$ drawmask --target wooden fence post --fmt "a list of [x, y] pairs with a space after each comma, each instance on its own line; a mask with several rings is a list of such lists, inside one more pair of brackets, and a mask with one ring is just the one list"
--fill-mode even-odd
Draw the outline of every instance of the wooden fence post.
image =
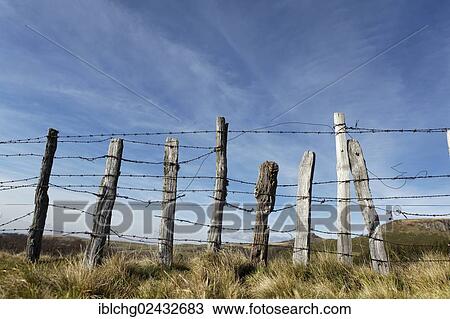
[[449, 157], [450, 155], [450, 129], [448, 129], [447, 132], [447, 141], [448, 147]]
[[346, 130], [345, 117], [344, 113], [334, 113], [335, 145], [336, 143], [336, 158], [337, 162], [336, 167], [338, 184], [337, 182], [337, 225], [338, 229], [337, 244], [337, 251], [339, 260], [351, 264], [352, 262], [352, 241], [350, 233], [351, 231], [351, 219], [349, 202], [348, 198], [350, 197], [350, 171], [347, 150]]
[[369, 246], [373, 270], [379, 273], [384, 274], [389, 273], [389, 262], [385, 248], [378, 215], [374, 206], [370, 190], [367, 170], [366, 165], [361, 147], [358, 141], [354, 140], [348, 140], [348, 150], [350, 166], [358, 199], [368, 231], [369, 241]]
[[46, 147], [41, 166], [40, 176], [35, 193], [35, 204], [33, 220], [28, 233], [26, 251], [27, 259], [33, 263], [37, 262], [40, 256], [43, 233], [45, 226], [49, 202], [48, 191], [49, 183], [54, 156], [57, 148], [58, 131], [52, 128], [51, 127], [48, 131]]
[[168, 267], [172, 266], [173, 256], [174, 219], [175, 216], [177, 184], [177, 176], [179, 168], [178, 161], [178, 140], [174, 138], [167, 138], [165, 144], [164, 167], [163, 193], [161, 221], [160, 222], [160, 230], [158, 246], [160, 263]]
[[214, 252], [219, 250], [221, 246], [222, 220], [223, 220], [223, 209], [226, 201], [227, 191], [227, 146], [228, 125], [225, 121], [225, 117], [218, 117], [216, 123], [216, 171], [215, 188], [213, 196], [214, 198], [214, 209], [212, 214], [211, 223], [208, 233], [208, 249]]
[[112, 211], [114, 207], [117, 192], [117, 188], [120, 171], [123, 149], [123, 139], [115, 138], [110, 141], [104, 176], [101, 181], [98, 193], [98, 199], [95, 207], [94, 216], [94, 222], [90, 240], [86, 249], [84, 259], [84, 264], [91, 268], [98, 265], [102, 262], [106, 240], [110, 233], [110, 227], [112, 215]]
[[314, 171], [315, 159], [315, 153], [311, 151], [305, 151], [302, 161], [300, 165], [298, 177], [297, 203], [296, 208], [297, 214], [296, 231], [293, 254], [293, 262], [306, 265], [309, 261], [310, 255], [310, 249], [311, 213], [311, 201], [312, 183]]
[[256, 218], [254, 230], [254, 237], [251, 252], [251, 259], [254, 264], [262, 263], [267, 266], [269, 237], [268, 218], [269, 214], [271, 213], [274, 207], [275, 203], [277, 183], [277, 177], [279, 169], [278, 165], [274, 162], [267, 161], [262, 163], [260, 167], [258, 180], [255, 189], [255, 197], [257, 201], [256, 214]]

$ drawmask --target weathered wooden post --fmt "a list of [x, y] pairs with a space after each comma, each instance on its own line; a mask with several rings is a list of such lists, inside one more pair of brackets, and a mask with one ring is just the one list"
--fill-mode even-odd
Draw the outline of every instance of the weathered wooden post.
[[27, 244], [26, 249], [27, 259], [33, 263], [37, 262], [40, 256], [42, 240], [47, 214], [49, 201], [48, 192], [49, 183], [54, 156], [57, 148], [58, 131], [52, 128], [48, 129], [47, 141], [45, 151], [42, 161], [39, 181], [38, 182], [35, 193], [35, 206], [32, 224], [30, 227], [27, 239]]
[[160, 231], [158, 245], [160, 263], [165, 266], [169, 267], [172, 265], [173, 257], [174, 218], [175, 218], [177, 183], [177, 176], [179, 168], [178, 161], [178, 140], [174, 138], [167, 138], [165, 144], [164, 167], [163, 193], [161, 221], [160, 222]]
[[374, 206], [370, 190], [367, 170], [365, 161], [361, 147], [358, 141], [354, 140], [348, 140], [348, 150], [350, 166], [354, 181], [358, 201], [362, 211], [366, 226], [368, 230], [369, 242], [369, 246], [373, 270], [379, 273], [384, 274], [389, 273], [389, 262], [385, 248], [378, 215]]
[[309, 262], [310, 252], [311, 210], [312, 182], [313, 178], [315, 161], [315, 153], [311, 151], [306, 151], [303, 156], [303, 158], [299, 168], [297, 197], [296, 210], [297, 214], [296, 229], [296, 233], [294, 242], [293, 259], [293, 263], [306, 264]]
[[277, 163], [269, 161], [265, 161], [260, 167], [258, 180], [255, 189], [255, 197], [257, 201], [256, 214], [256, 218], [254, 230], [254, 237], [251, 252], [251, 259], [254, 264], [262, 263], [267, 266], [269, 234], [268, 221], [268, 217], [274, 208], [276, 195], [277, 181], [277, 177], [279, 169]]
[[112, 215], [112, 211], [114, 207], [117, 192], [117, 188], [120, 171], [123, 149], [123, 139], [115, 138], [110, 141], [104, 176], [101, 181], [98, 193], [98, 199], [95, 207], [94, 216], [94, 222], [90, 240], [86, 249], [84, 259], [84, 264], [91, 268], [101, 264], [103, 257], [106, 240], [110, 233], [110, 227]]
[[208, 249], [214, 252], [219, 250], [221, 246], [221, 238], [223, 214], [223, 209], [226, 201], [227, 191], [227, 146], [228, 125], [225, 121], [225, 117], [218, 117], [216, 123], [216, 171], [215, 188], [213, 196], [214, 198], [214, 209], [212, 214], [211, 223], [208, 233]]
[[352, 241], [350, 233], [351, 231], [351, 226], [350, 203], [348, 199], [350, 196], [350, 171], [347, 150], [346, 130], [345, 117], [344, 113], [334, 113], [335, 145], [336, 143], [336, 158], [337, 162], [336, 166], [337, 176], [337, 226], [338, 230], [337, 243], [337, 251], [339, 260], [351, 264], [352, 262]]
[[450, 155], [450, 129], [448, 129], [447, 132], [447, 141], [448, 147], [449, 157]]

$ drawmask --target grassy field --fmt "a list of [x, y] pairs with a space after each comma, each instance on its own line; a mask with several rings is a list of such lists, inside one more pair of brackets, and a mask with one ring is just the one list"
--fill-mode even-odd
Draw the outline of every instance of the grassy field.
[[[450, 298], [450, 268], [448, 263], [418, 263], [395, 266], [391, 274], [387, 276], [377, 275], [366, 265], [347, 266], [336, 261], [334, 256], [317, 254], [310, 266], [294, 266], [289, 259], [281, 257], [274, 258], [267, 268], [252, 266], [245, 255], [240, 252], [227, 250], [215, 256], [203, 252], [192, 258], [184, 258], [177, 255], [175, 266], [171, 269], [164, 269], [155, 262], [157, 258], [138, 258], [123, 254], [117, 254], [107, 259], [103, 265], [91, 271], [82, 266], [80, 256], [58, 258], [45, 256], [37, 266], [27, 263], [22, 255], [14, 255], [7, 253], [0, 253], [0, 298], [7, 298]], [[443, 255], [429, 254], [423, 258], [443, 258]]]
[[[0, 298], [450, 298], [450, 263], [431, 263], [427, 262], [393, 263], [391, 273], [385, 277], [375, 274], [368, 265], [367, 238], [355, 238], [353, 242], [355, 257], [355, 266], [349, 266], [338, 262], [334, 254], [313, 253], [310, 266], [293, 266], [289, 250], [271, 247], [269, 267], [255, 267], [248, 261], [248, 249], [244, 247], [228, 247], [217, 255], [207, 254], [202, 245], [177, 245], [175, 251], [175, 263], [171, 270], [158, 265], [154, 246], [113, 242], [103, 265], [93, 270], [86, 269], [81, 262], [81, 252], [85, 243], [83, 239], [64, 237], [46, 237], [44, 255], [36, 266], [26, 262], [23, 252], [23, 236], [0, 236]], [[385, 237], [391, 241], [413, 244], [433, 244], [433, 247], [398, 246], [387, 245], [391, 260], [411, 260], [448, 259], [447, 244], [450, 239], [447, 222], [403, 221], [385, 229]], [[335, 240], [317, 238], [312, 242], [315, 249], [335, 250]]]

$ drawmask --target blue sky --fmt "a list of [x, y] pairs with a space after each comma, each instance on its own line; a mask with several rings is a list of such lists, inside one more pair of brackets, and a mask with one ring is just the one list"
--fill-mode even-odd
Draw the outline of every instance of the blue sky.
[[[61, 135], [106, 132], [134, 132], [199, 129], [214, 129], [216, 115], [225, 115], [231, 129], [247, 129], [290, 121], [332, 124], [333, 112], [345, 112], [348, 124], [366, 127], [448, 127], [450, 118], [449, 106], [450, 68], [450, 3], [445, 1], [96, 1], [0, 1], [0, 139], [45, 135], [48, 126], [58, 128]], [[254, 181], [257, 176], [258, 165], [265, 160], [276, 160], [280, 166], [279, 183], [296, 183], [298, 162], [306, 149], [317, 152], [315, 180], [335, 179], [334, 138], [329, 136], [244, 135], [229, 144], [229, 176]], [[393, 166], [411, 176], [425, 170], [430, 174], [444, 174], [450, 172], [445, 134], [357, 135], [363, 147], [369, 169], [379, 176], [396, 176]], [[450, 183], [446, 180], [408, 182], [402, 189], [394, 190], [376, 182], [371, 185], [374, 196], [436, 193], [448, 193]], [[40, 162], [36, 158], [19, 160], [2, 158], [0, 162], [0, 180], [38, 175]], [[179, 118], [175, 120], [31, 31], [27, 24]], [[89, 163], [72, 161], [58, 161], [54, 167], [54, 173], [103, 173], [103, 162]], [[57, 155], [97, 156], [106, 153], [107, 143], [88, 145], [60, 144]], [[136, 146], [125, 144], [125, 157], [147, 160], [162, 160], [162, 148]], [[33, 189], [0, 192], [1, 203], [33, 203]], [[371, 58], [371, 62], [284, 115], [277, 117], [290, 107]], [[215, 142], [214, 135], [182, 135], [179, 144], [212, 146]], [[1, 145], [1, 153], [42, 152], [42, 145]], [[20, 215], [33, 207], [2, 205], [0, 221]], [[163, 168], [124, 164], [123, 173], [158, 174]], [[121, 180], [123, 186], [161, 187], [161, 180]], [[50, 200], [92, 198], [52, 189]], [[201, 175], [214, 175], [214, 156], [210, 156], [200, 170]], [[84, 180], [53, 180], [61, 184], [98, 184], [98, 177]], [[322, 186], [314, 189], [316, 195], [335, 196], [335, 187]], [[209, 203], [208, 194], [192, 194], [182, 200]], [[180, 175], [191, 175], [198, 169], [199, 161], [181, 168]], [[277, 129], [324, 129], [298, 124], [286, 124]], [[229, 195], [229, 201], [252, 202], [254, 197]], [[212, 181], [195, 181], [191, 188], [212, 188]], [[158, 200], [159, 194], [136, 193], [135, 197]], [[179, 158], [186, 159], [202, 153], [182, 150]], [[376, 56], [418, 30], [422, 30], [382, 55]], [[420, 204], [447, 204], [446, 199], [420, 201]], [[141, 140], [164, 142], [163, 136]], [[295, 195], [295, 188], [278, 191]], [[413, 210], [432, 211], [437, 208], [421, 207]], [[25, 220], [17, 226], [28, 227], [29, 221]], [[246, 189], [238, 185], [230, 185], [230, 189]], [[140, 224], [131, 230], [139, 232]], [[418, 200], [406, 204], [419, 204]]]

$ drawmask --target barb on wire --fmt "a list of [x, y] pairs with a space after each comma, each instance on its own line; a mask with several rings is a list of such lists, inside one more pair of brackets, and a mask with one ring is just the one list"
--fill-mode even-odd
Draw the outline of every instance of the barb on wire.
[[[153, 146], [167, 147], [166, 146], [170, 147], [174, 147], [176, 146], [167, 145], [164, 143], [159, 143], [143, 141], [133, 140], [128, 139], [124, 139], [124, 143], [125, 142], [133, 144], [137, 144]], [[205, 146], [185, 145], [178, 145], [179, 148], [194, 149], [213, 150], [217, 149], [215, 148], [217, 147], [211, 146]]]
[[[111, 176], [115, 176], [112, 174], [76, 174], [53, 174], [52, 172], [51, 176], [54, 177], [101, 177], [106, 176], [110, 177]], [[120, 175], [121, 177], [124, 175]]]
[[280, 212], [283, 211], [293, 208], [297, 207], [295, 206], [297, 205], [285, 205], [287, 206], [276, 209], [274, 209], [273, 208], [272, 213], [276, 212]]
[[244, 134], [248, 133], [259, 134], [303, 134], [308, 135], [306, 134], [329, 135], [334, 135], [334, 132], [330, 131], [321, 131], [317, 130], [313, 131], [291, 130], [257, 130], [259, 129], [253, 130], [247, 130], [243, 129], [245, 130], [229, 130], [229, 133], [237, 133]]
[[59, 138], [58, 143], [68, 143], [81, 144], [85, 144], [102, 143], [108, 141], [110, 141], [111, 138], [104, 138], [104, 139], [86, 140], [78, 140], [64, 139], [60, 139]]
[[20, 179], [10, 180], [0, 181], [0, 185], [7, 184], [15, 183], [20, 182], [24, 182], [34, 180], [39, 178], [39, 176], [35, 176], [33, 177], [24, 178]]
[[[99, 156], [92, 157], [76, 156], [54, 156], [54, 159], [77, 159], [89, 161], [93, 161], [110, 157], [112, 157], [113, 156], [106, 155], [103, 155]], [[5, 158], [12, 157], [42, 157], [42, 155], [41, 154], [31, 153], [15, 153], [11, 154], [0, 154], [0, 157], [7, 157]]]
[[98, 160], [108, 158], [115, 158], [114, 156], [106, 155], [101, 155], [99, 156], [92, 157], [76, 156], [55, 156], [54, 159], [75, 159], [84, 160], [92, 162]]
[[2, 153], [1, 155], [0, 153], [0, 157], [6, 157], [4, 158], [15, 157], [42, 157], [42, 155], [41, 154], [31, 153], [14, 153], [8, 154]]
[[187, 160], [179, 161], [178, 165], [179, 164], [185, 164], [201, 159], [205, 157], [209, 157], [209, 156], [217, 151], [217, 148], [215, 148], [215, 149], [211, 151], [195, 157]]
[[373, 133], [443, 133], [447, 132], [450, 128], [446, 127], [436, 128], [392, 128], [388, 129], [372, 128], [350, 127], [345, 127], [352, 133], [362, 134]]
[[[57, 230], [49, 228], [42, 228], [40, 229], [38, 228], [33, 229], [37, 231], [50, 232], [64, 234], [82, 234], [89, 235], [93, 233], [86, 231], [69, 231]], [[23, 231], [27, 231], [31, 228], [8, 228], [6, 229], [0, 229], [0, 232], [12, 232]]]
[[[225, 202], [224, 205], [229, 207], [237, 209], [245, 212], [250, 213], [254, 212], [254, 209], [248, 209], [240, 207], [236, 205], [230, 204], [229, 202]], [[214, 197], [215, 196], [207, 196], [210, 198], [216, 201], [223, 201], [219, 199]]]
[[170, 135], [198, 134], [202, 134], [215, 133], [217, 132], [214, 130], [193, 130], [189, 131], [175, 131], [153, 132], [134, 132], [112, 133], [99, 133], [95, 134], [73, 135], [61, 135], [60, 138], [64, 138], [68, 139], [73, 138], [85, 138], [108, 137], [114, 137], [147, 136]]
[[0, 144], [12, 144], [31, 143], [45, 143], [46, 141], [47, 136], [38, 136], [40, 137], [36, 137], [21, 139], [16, 139], [0, 141]]
[[0, 188], [0, 192], [3, 191], [13, 190], [17, 189], [26, 188], [35, 187], [38, 185], [35, 183], [33, 184], [15, 185], [9, 185], [1, 186]]
[[89, 191], [85, 190], [81, 190], [73, 189], [68, 187], [62, 186], [57, 184], [49, 183], [49, 187], [50, 186], [61, 189], [71, 192], [82, 193], [92, 195], [98, 197], [100, 197], [100, 195], [94, 192]]

